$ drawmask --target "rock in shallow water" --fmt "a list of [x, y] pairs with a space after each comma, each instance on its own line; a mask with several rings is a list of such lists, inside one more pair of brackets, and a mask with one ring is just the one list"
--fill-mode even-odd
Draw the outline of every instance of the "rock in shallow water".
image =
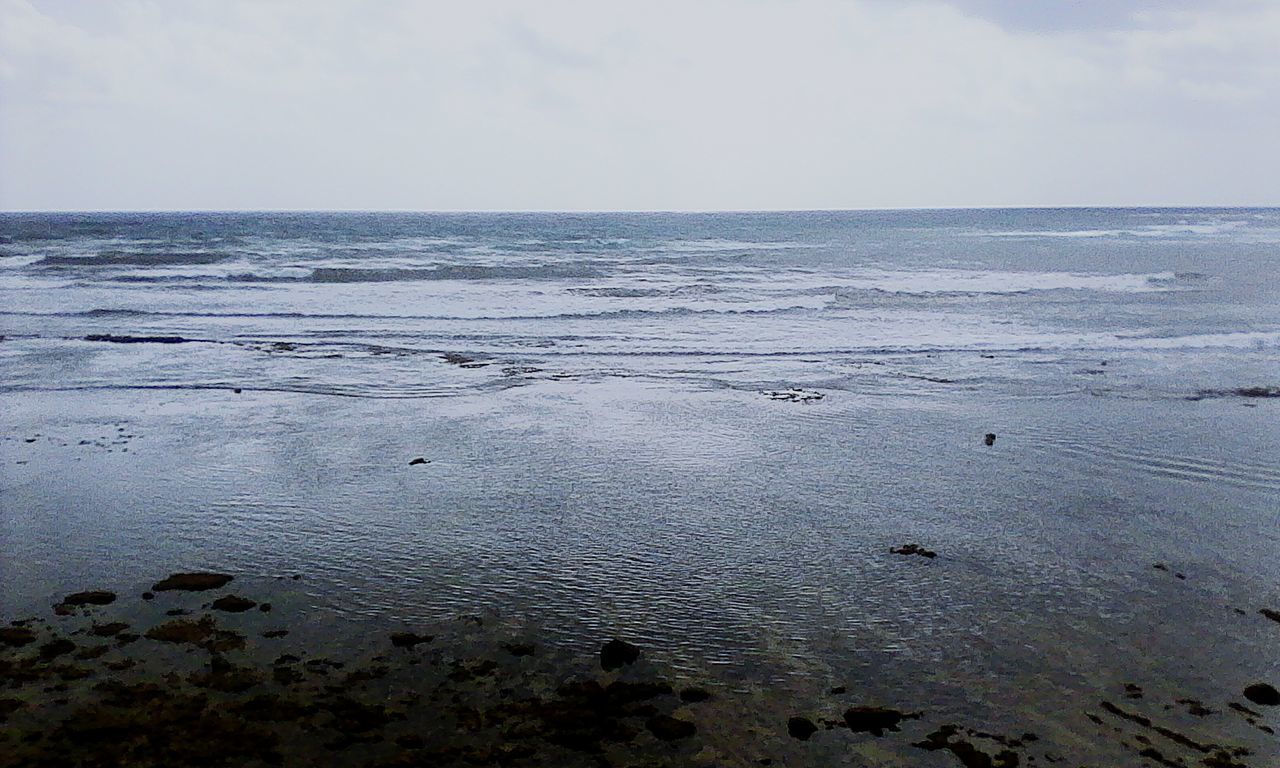
[[403, 648], [414, 648], [417, 644], [432, 642], [433, 636], [429, 635], [420, 635], [410, 632], [397, 632], [391, 634], [390, 637], [393, 646]]
[[659, 739], [665, 741], [673, 741], [691, 737], [696, 733], [697, 729], [694, 723], [667, 715], [658, 714], [648, 719], [645, 727]]
[[231, 575], [203, 572], [194, 572], [190, 573], [175, 573], [152, 586], [152, 591], [203, 591], [220, 588], [234, 579]]
[[1265, 683], [1256, 683], [1246, 687], [1243, 692], [1245, 697], [1253, 703], [1268, 706], [1280, 706], [1280, 692], [1274, 687]]
[[788, 732], [791, 737], [804, 741], [806, 741], [819, 729], [809, 718], [796, 716], [792, 717], [788, 720]]
[[601, 668], [608, 672], [633, 663], [639, 658], [640, 650], [637, 646], [615, 638], [610, 640], [602, 646], [600, 653]]
[[844, 714], [845, 723], [853, 732], [869, 732], [875, 736], [882, 736], [885, 730], [897, 731], [899, 723], [904, 719], [913, 719], [920, 715], [905, 713], [887, 708], [859, 706], [848, 709]]
[[0, 627], [0, 644], [6, 645], [12, 647], [20, 647], [31, 643], [35, 641], [36, 637], [35, 633], [30, 629], [25, 627], [11, 626]]
[[931, 559], [937, 556], [936, 552], [925, 548], [918, 544], [913, 543], [897, 548], [891, 548], [891, 553], [905, 555], [916, 555]]
[[256, 606], [256, 602], [252, 600], [234, 595], [227, 595], [217, 599], [213, 602], [211, 607], [217, 610], [237, 613], [246, 611]]
[[116, 601], [116, 594], [108, 591], [86, 591], [68, 595], [63, 599], [62, 603], [66, 605], [78, 606], [87, 605], [106, 605]]

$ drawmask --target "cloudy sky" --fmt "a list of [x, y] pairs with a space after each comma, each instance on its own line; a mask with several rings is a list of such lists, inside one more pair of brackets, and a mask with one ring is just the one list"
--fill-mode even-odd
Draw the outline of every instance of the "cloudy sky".
[[0, 209], [763, 209], [1104, 204], [1280, 205], [1280, 0], [794, 0], [432, 2], [403, 0], [0, 0]]

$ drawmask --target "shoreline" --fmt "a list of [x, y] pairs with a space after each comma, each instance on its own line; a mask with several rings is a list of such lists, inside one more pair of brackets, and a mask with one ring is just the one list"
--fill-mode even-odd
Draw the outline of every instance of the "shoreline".
[[[18, 620], [0, 629], [0, 766], [105, 765], [349, 765], [371, 766], [500, 765], [734, 766], [763, 765], [947, 765], [1004, 767], [1049, 764], [1077, 765], [1081, 759], [1039, 726], [996, 733], [982, 722], [955, 722], [936, 701], [891, 702], [855, 685], [795, 687], [759, 686], [671, 668], [660, 650], [599, 636], [568, 649], [548, 639], [545, 628], [479, 615], [404, 627], [346, 621], [307, 609], [298, 574], [271, 579], [208, 575], [195, 579], [179, 574], [157, 582], [140, 594], [94, 589], [66, 596], [45, 615]], [[1268, 766], [1266, 747], [1275, 745], [1275, 709], [1256, 699], [1268, 693], [1261, 687], [1218, 703], [1125, 682], [1082, 714], [1133, 762], [1227, 768]], [[1010, 701], [1013, 719], [1033, 717]], [[1259, 621], [1280, 621], [1263, 610]]]

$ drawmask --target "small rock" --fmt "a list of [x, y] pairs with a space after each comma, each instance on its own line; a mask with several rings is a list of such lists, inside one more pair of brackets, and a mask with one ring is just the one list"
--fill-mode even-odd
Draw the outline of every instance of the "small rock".
[[272, 605], [269, 603], [261, 603], [258, 607], [261, 612], [270, 612], [272, 609]]
[[194, 572], [192, 573], [176, 573], [153, 585], [152, 590], [157, 591], [169, 591], [173, 590], [188, 591], [203, 591], [220, 588], [234, 579], [231, 575], [203, 572]]
[[1280, 706], [1280, 692], [1274, 687], [1266, 683], [1255, 683], [1246, 687], [1243, 692], [1245, 697], [1253, 703], [1268, 706]]
[[839, 695], [847, 693], [847, 687], [842, 685], [840, 686], [832, 687], [829, 692], [834, 695]]
[[996, 439], [995, 433], [987, 433], [984, 438], [984, 443], [988, 446], [992, 446]]
[[6, 627], [0, 627], [0, 643], [12, 647], [18, 647], [26, 645], [35, 641], [36, 637], [35, 633], [31, 629], [24, 627], [8, 626]]
[[103, 637], [110, 637], [115, 636], [129, 627], [129, 625], [123, 622], [113, 622], [101, 625], [95, 625], [90, 629], [93, 635]]
[[238, 613], [246, 611], [257, 606], [256, 602], [252, 600], [234, 595], [226, 595], [214, 600], [211, 606], [213, 609]]
[[418, 457], [411, 460], [408, 465], [412, 466], [421, 465], [429, 463], [429, 461], [423, 457]]
[[649, 718], [645, 726], [659, 739], [665, 741], [675, 741], [693, 736], [697, 730], [694, 723], [667, 715], [660, 714]]
[[806, 741], [819, 729], [809, 718], [797, 716], [788, 719], [788, 732], [790, 736], [799, 740]]
[[148, 601], [153, 600], [155, 596], [153, 592], [148, 591], [141, 594], [142, 599]]
[[937, 556], [936, 552], [927, 549], [915, 543], [911, 543], [898, 548], [891, 548], [891, 553], [906, 555], [917, 555], [931, 559]]
[[899, 721], [919, 717], [915, 714], [909, 714], [886, 708], [861, 706], [848, 709], [844, 714], [845, 723], [853, 732], [869, 732], [875, 736], [882, 736], [885, 730], [897, 731]]
[[615, 638], [604, 644], [600, 651], [600, 658], [602, 669], [609, 671], [634, 663], [639, 657], [641, 651], [637, 646]]
[[72, 606], [95, 605], [106, 605], [116, 601], [116, 594], [108, 591], [86, 591], [68, 595], [63, 599], [62, 604]]
[[413, 649], [417, 644], [432, 642], [433, 635], [420, 635], [410, 632], [397, 632], [390, 635], [391, 641], [394, 647], [408, 648]]

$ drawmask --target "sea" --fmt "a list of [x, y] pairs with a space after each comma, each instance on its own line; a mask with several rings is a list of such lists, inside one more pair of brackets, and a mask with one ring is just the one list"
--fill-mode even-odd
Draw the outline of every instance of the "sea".
[[[603, 637], [626, 636], [666, 663], [740, 686], [800, 690], [857, 685], [879, 698], [1035, 730], [1102, 762], [1130, 751], [1105, 752], [1085, 715], [1125, 684], [1204, 701], [1223, 718], [1196, 725], [1261, 749], [1275, 742], [1227, 710], [1248, 682], [1278, 678], [1280, 626], [1258, 614], [1280, 604], [1280, 209], [1069, 208], [702, 213], [3, 213], [0, 227], [0, 619], [29, 615], [77, 588], [146, 584], [169, 571], [208, 568], [273, 578], [297, 575], [309, 610], [355, 622], [407, 623], [482, 611], [540, 627], [550, 642], [590, 648]], [[914, 542], [937, 556], [892, 553]]]

